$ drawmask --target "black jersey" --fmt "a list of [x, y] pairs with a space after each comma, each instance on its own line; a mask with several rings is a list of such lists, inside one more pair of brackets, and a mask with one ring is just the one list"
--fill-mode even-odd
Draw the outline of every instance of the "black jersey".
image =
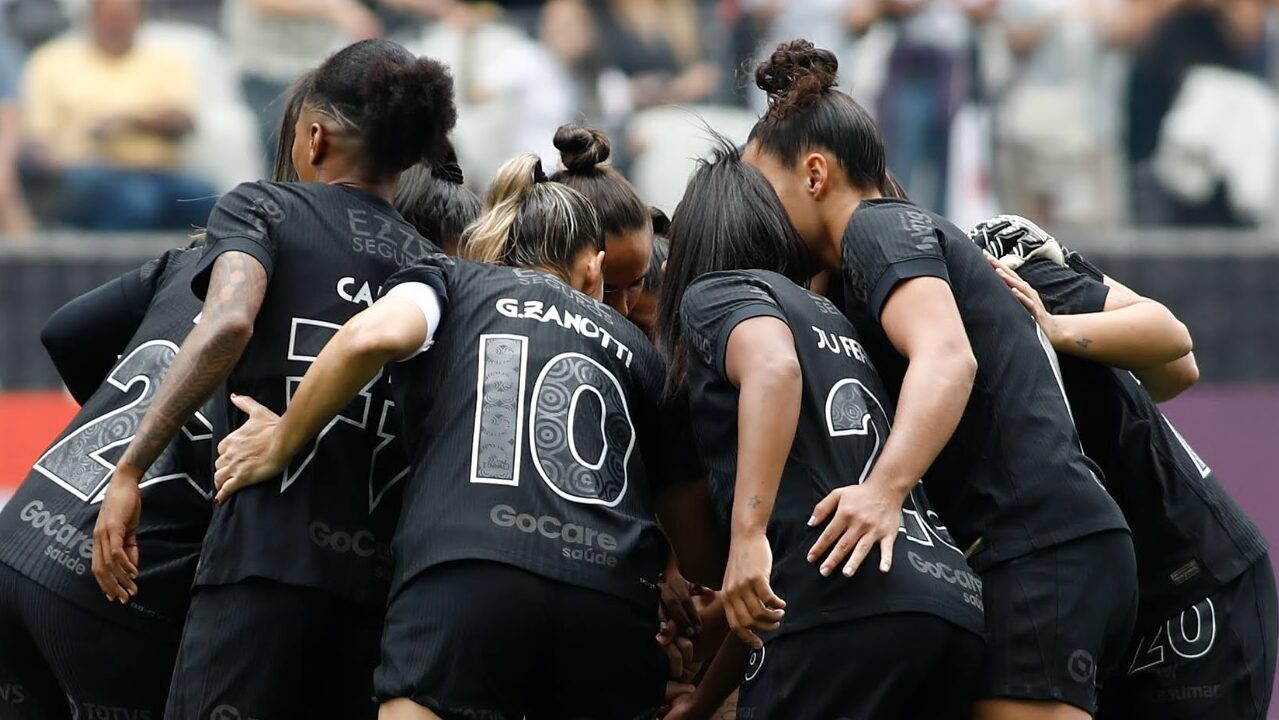
[[772, 316], [791, 326], [803, 377], [803, 394], [799, 421], [767, 532], [775, 557], [770, 584], [788, 603], [788, 617], [778, 632], [790, 632], [869, 615], [913, 611], [934, 614], [977, 633], [984, 633], [980, 579], [970, 570], [918, 485], [905, 500], [892, 572], [880, 573], [872, 557], [851, 579], [824, 577], [805, 556], [824, 528], [809, 528], [807, 521], [817, 503], [835, 489], [865, 480], [888, 437], [894, 407], [851, 324], [828, 300], [803, 289], [775, 272], [753, 271], [706, 274], [687, 289], [682, 305], [690, 407], [699, 454], [709, 475], [722, 528], [728, 529], [734, 493], [738, 445], [738, 390], [726, 379], [725, 354], [730, 333], [741, 321], [760, 316]]
[[[1075, 357], [1061, 356], [1062, 373], [1085, 451], [1104, 469], [1107, 488], [1124, 513], [1132, 529], [1140, 589], [1140, 622], [1158, 622], [1173, 616], [1234, 580], [1268, 550], [1264, 536], [1216, 479], [1212, 471], [1161, 413], [1157, 405], [1131, 373]], [[1103, 311], [1109, 287], [1095, 279], [1047, 261], [1034, 261], [1019, 268], [1019, 274], [1038, 291], [1048, 310], [1062, 315]]]
[[392, 368], [392, 389], [402, 410], [404, 437], [413, 468], [395, 541], [396, 587], [433, 565], [461, 558], [505, 562], [540, 575], [655, 606], [655, 584], [669, 549], [655, 522], [654, 499], [660, 483], [669, 480], [670, 445], [661, 440], [668, 428], [658, 416], [665, 365], [643, 333], [619, 314], [543, 272], [454, 260], [441, 255], [395, 276], [387, 285], [418, 281], [436, 290], [444, 311], [431, 350]]
[[[229, 405], [229, 392], [251, 397], [276, 412], [283, 413], [308, 367], [344, 322], [373, 303], [383, 282], [400, 267], [435, 250], [384, 199], [357, 189], [327, 184], [258, 182], [243, 184], [220, 199], [209, 219], [208, 244], [192, 287], [202, 297], [215, 259], [225, 251], [242, 251], [255, 257], [269, 273], [269, 286], [256, 320], [253, 337], [216, 400], [228, 406], [229, 428], [215, 428], [217, 441], [244, 421], [243, 414]], [[381, 607], [390, 575], [389, 539], [398, 510], [399, 484], [407, 470], [397, 435], [398, 419], [383, 372], [298, 453], [282, 476], [245, 490], [215, 510], [197, 574], [197, 584], [225, 584], [256, 576], [296, 585], [324, 589], [357, 602]]]
[[199, 255], [199, 250], [172, 250], [122, 278], [133, 296], [145, 304], [144, 318], [105, 379], [50, 447], [39, 457], [22, 485], [0, 514], [0, 560], [64, 598], [104, 617], [143, 629], [180, 628], [186, 613], [192, 577], [212, 506], [212, 431], [208, 410], [197, 414], [158, 458], [141, 481], [144, 511], [138, 532], [141, 594], [125, 606], [105, 601], [90, 570], [94, 528], [111, 472], [136, 432], [180, 346], [198, 318], [201, 306], [188, 289]]
[[1056, 358], [1042, 333], [966, 235], [944, 218], [899, 199], [877, 199], [861, 203], [843, 234], [845, 311], [857, 329], [891, 393], [898, 394], [908, 363], [893, 347], [879, 322], [886, 298], [899, 283], [925, 275], [949, 282], [977, 362], [977, 373], [967, 407], [956, 430], [925, 476], [931, 499], [978, 571], [993, 564], [1107, 529], [1126, 529], [1123, 517], [1100, 483], [1099, 472], [1082, 452], [1056, 369]]

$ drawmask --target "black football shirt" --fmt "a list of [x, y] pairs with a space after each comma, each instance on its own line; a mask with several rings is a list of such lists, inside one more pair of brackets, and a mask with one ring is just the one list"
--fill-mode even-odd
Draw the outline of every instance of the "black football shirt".
[[984, 634], [981, 579], [972, 572], [925, 497], [922, 486], [916, 486], [903, 505], [900, 534], [894, 548], [894, 565], [887, 575], [878, 571], [877, 549], [853, 577], [824, 576], [805, 556], [825, 526], [811, 528], [806, 524], [816, 504], [834, 490], [866, 479], [888, 437], [894, 407], [852, 325], [829, 301], [772, 272], [753, 270], [707, 274], [688, 287], [682, 303], [690, 408], [699, 454], [710, 478], [721, 527], [728, 533], [735, 485], [738, 444], [738, 390], [727, 379], [724, 359], [732, 330], [743, 321], [760, 316], [775, 317], [791, 327], [804, 380], [799, 421], [767, 532], [775, 560], [770, 585], [787, 603], [787, 615], [778, 635], [859, 617], [898, 612], [923, 612], [944, 618], [978, 634]]
[[435, 290], [444, 310], [430, 350], [392, 367], [392, 388], [403, 417], [404, 439], [413, 467], [395, 540], [396, 587], [434, 565], [455, 560], [488, 560], [509, 564], [543, 576], [655, 607], [655, 585], [669, 549], [655, 521], [654, 498], [662, 483], [673, 480], [672, 445], [662, 440], [669, 428], [660, 402], [665, 366], [643, 332], [616, 312], [543, 272], [456, 260], [440, 255], [396, 275], [387, 286], [419, 281]]
[[908, 364], [890, 343], [879, 321], [883, 305], [895, 286], [915, 277], [937, 277], [949, 283], [978, 365], [970, 399], [957, 429], [926, 474], [930, 498], [978, 572], [994, 564], [1101, 531], [1127, 528], [1121, 513], [1102, 487], [1099, 470], [1083, 454], [1056, 369], [1056, 357], [1043, 334], [965, 234], [944, 218], [899, 199], [879, 199], [862, 202], [845, 230], [842, 246], [846, 312], [862, 338], [889, 391], [896, 397]]
[[[253, 337], [216, 400], [228, 408], [229, 427], [215, 428], [215, 441], [243, 423], [243, 414], [229, 404], [229, 393], [249, 396], [278, 413], [283, 413], [308, 367], [343, 323], [372, 304], [385, 280], [399, 268], [438, 249], [422, 238], [385, 200], [355, 188], [327, 184], [258, 182], [243, 184], [219, 200], [208, 221], [208, 244], [192, 286], [203, 297], [214, 261], [225, 251], [242, 251], [255, 257], [269, 273], [269, 284], [255, 324]], [[253, 577], [327, 590], [350, 600], [381, 607], [390, 575], [389, 539], [398, 511], [400, 482], [407, 472], [402, 447], [397, 440], [398, 412], [383, 371], [296, 456], [281, 477], [247, 489], [215, 509], [197, 574], [197, 584], [226, 584]]]
[[[1265, 554], [1268, 545], [1261, 532], [1220, 484], [1213, 472], [1163, 415], [1154, 401], [1130, 372], [1063, 354], [1060, 367], [1085, 451], [1103, 468], [1108, 490], [1124, 513], [1132, 529], [1140, 587], [1140, 623], [1144, 626], [1165, 621], [1230, 582]], [[1103, 311], [1109, 286], [1074, 270], [1041, 260], [1028, 263], [1017, 272], [1039, 292], [1049, 312], [1062, 315]]]
[[199, 249], [172, 250], [123, 277], [129, 295], [145, 304], [143, 319], [105, 379], [86, 401], [67, 427], [36, 462], [27, 477], [0, 515], [0, 560], [55, 593], [100, 616], [143, 630], [179, 630], [186, 613], [196, 562], [212, 508], [212, 425], [208, 408], [192, 418], [146, 473], [141, 483], [144, 511], [138, 533], [140, 566], [139, 595], [127, 605], [106, 602], [91, 573], [92, 535], [111, 472], [138, 428], [183, 340], [196, 322], [202, 306], [188, 290], [200, 253]]

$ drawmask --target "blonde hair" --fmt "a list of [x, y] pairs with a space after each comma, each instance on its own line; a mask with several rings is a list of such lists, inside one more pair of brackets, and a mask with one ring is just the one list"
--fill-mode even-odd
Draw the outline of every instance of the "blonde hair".
[[484, 212], [464, 233], [460, 250], [462, 257], [472, 260], [520, 267], [543, 266], [567, 269], [572, 260], [585, 249], [604, 250], [604, 239], [595, 210], [585, 196], [563, 184], [546, 180], [539, 157], [532, 154], [522, 154], [505, 163], [499, 170], [485, 199]]

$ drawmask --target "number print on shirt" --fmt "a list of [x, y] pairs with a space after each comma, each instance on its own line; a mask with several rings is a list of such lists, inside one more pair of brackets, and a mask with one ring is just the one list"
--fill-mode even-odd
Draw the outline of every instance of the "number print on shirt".
[[[37, 460], [34, 469], [84, 502], [101, 502], [108, 481], [117, 461], [133, 438], [178, 350], [177, 345], [166, 340], [152, 340], [139, 346], [120, 360], [105, 381], [121, 392], [127, 403], [86, 423], [59, 441]], [[212, 497], [213, 488], [202, 486], [178, 467], [177, 443], [206, 443], [212, 440], [212, 424], [199, 412], [182, 429], [182, 434], [156, 460], [143, 478], [140, 488], [172, 480], [184, 480], [197, 493], [206, 499]]]
[[628, 464], [637, 439], [623, 389], [617, 378], [603, 365], [580, 353], [562, 353], [550, 359], [538, 372], [532, 389], [530, 407], [525, 410], [528, 340], [522, 336], [492, 334], [480, 336], [476, 410], [471, 482], [518, 486], [526, 412], [529, 448], [534, 467], [549, 489], [570, 502], [614, 507], [624, 498], [628, 483]]
[[[369, 512], [375, 510], [387, 491], [408, 474], [407, 461], [397, 444], [397, 435], [389, 430], [399, 426], [394, 403], [388, 399], [384, 399], [373, 436], [378, 440], [369, 458], [370, 471], [368, 479]], [[321, 447], [341, 423], [362, 432], [369, 433], [370, 415], [374, 405], [373, 390], [380, 382], [384, 382], [384, 371], [379, 371], [350, 404], [329, 421], [284, 472], [280, 492], [284, 492], [311, 467]], [[310, 365], [342, 325], [305, 318], [292, 318], [287, 359]], [[290, 403], [304, 376], [286, 376], [286, 407]]]
[[1134, 657], [1129, 670], [1129, 675], [1155, 668], [1169, 661], [1169, 652], [1183, 659], [1195, 659], [1206, 655], [1211, 649], [1215, 641], [1216, 631], [1215, 606], [1209, 598], [1196, 604], [1159, 627], [1153, 637], [1139, 639]]
[[[827, 396], [825, 412], [828, 432], [831, 437], [874, 436], [874, 441], [857, 481], [858, 485], [864, 482], [882, 449], [884, 439], [880, 429], [881, 424], [887, 431], [892, 424], [883, 405], [863, 383], [856, 379], [846, 378], [835, 383]], [[900, 531], [911, 542], [931, 547], [937, 542], [957, 550], [945, 527], [937, 523], [937, 515], [929, 510], [926, 515], [917, 509], [923, 505], [916, 499], [921, 483], [914, 487], [903, 504]]]

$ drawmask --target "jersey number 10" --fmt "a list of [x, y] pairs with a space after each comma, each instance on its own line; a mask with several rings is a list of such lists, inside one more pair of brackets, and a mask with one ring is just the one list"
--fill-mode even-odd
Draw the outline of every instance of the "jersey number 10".
[[629, 460], [637, 440], [623, 388], [615, 376], [601, 364], [583, 354], [568, 352], [555, 355], [537, 371], [531, 394], [531, 408], [525, 409], [528, 354], [528, 338], [520, 335], [490, 334], [480, 336], [475, 421], [470, 479], [474, 483], [519, 486], [526, 424], [533, 468], [552, 491], [571, 502], [614, 507], [626, 496]]

